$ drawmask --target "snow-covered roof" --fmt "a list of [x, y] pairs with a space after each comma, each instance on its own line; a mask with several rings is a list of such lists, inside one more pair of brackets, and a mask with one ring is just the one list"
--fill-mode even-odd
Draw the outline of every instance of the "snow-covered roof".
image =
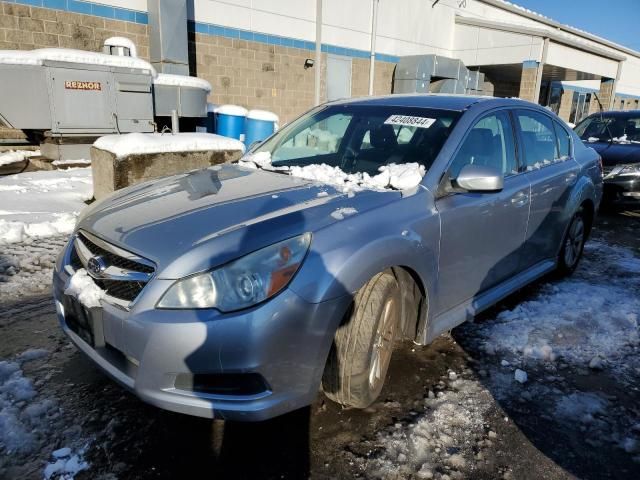
[[206, 80], [196, 77], [181, 75], [159, 73], [153, 81], [154, 85], [173, 86], [197, 88], [204, 90], [208, 93], [212, 90], [211, 84]]
[[111, 152], [118, 158], [122, 158], [131, 155], [162, 153], [237, 150], [244, 152], [245, 148], [244, 144], [238, 140], [214, 134], [195, 132], [197, 133], [179, 133], [175, 134], [169, 133], [133, 133], [118, 135], [109, 135], [98, 138], [93, 146], [99, 149]]
[[102, 65], [116, 67], [143, 69], [149, 71], [152, 76], [156, 76], [155, 70], [151, 64], [137, 57], [109, 55], [101, 53], [62, 48], [47, 48], [26, 51], [18, 50], [0, 50], [0, 64], [25, 65], [42, 65], [46, 61], [55, 61], [96, 65]]

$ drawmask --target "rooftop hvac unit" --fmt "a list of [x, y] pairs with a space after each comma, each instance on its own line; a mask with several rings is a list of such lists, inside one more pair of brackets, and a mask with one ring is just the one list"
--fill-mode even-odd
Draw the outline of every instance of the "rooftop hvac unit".
[[181, 118], [203, 118], [207, 116], [206, 99], [211, 90], [210, 84], [204, 80], [183, 75], [158, 74], [148, 62], [137, 57], [135, 46], [129, 39], [114, 37], [106, 40], [101, 53], [56, 48], [25, 51], [7, 50], [0, 53], [0, 121], [11, 128], [24, 130], [28, 138], [41, 142], [43, 155], [56, 159], [79, 155], [83, 145], [88, 155], [88, 148], [96, 137], [111, 133], [152, 132], [158, 122], [166, 122], [174, 109]]

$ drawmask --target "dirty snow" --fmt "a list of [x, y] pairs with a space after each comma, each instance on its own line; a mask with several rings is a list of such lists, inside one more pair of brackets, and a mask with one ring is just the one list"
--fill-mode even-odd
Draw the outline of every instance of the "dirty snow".
[[365, 468], [372, 478], [408, 478], [412, 475], [422, 478], [446, 478], [438, 473], [443, 464], [457, 473], [474, 460], [474, 450], [481, 451], [492, 444], [484, 431], [484, 418], [488, 406], [489, 393], [479, 382], [458, 377], [447, 385], [443, 382], [439, 383], [440, 390], [436, 392], [430, 391], [423, 403], [422, 412], [411, 422], [400, 422], [379, 433], [375, 443], [382, 447], [382, 451], [369, 461]]
[[[485, 340], [485, 350], [496, 352], [507, 352], [513, 357], [551, 362], [561, 359], [566, 362], [588, 366], [595, 356], [616, 361], [636, 350], [640, 342], [639, 326], [640, 298], [637, 293], [640, 282], [640, 259], [632, 255], [629, 250], [590, 241], [585, 248], [584, 264], [574, 276], [562, 282], [544, 284], [538, 296], [518, 304], [514, 309], [502, 311], [493, 322], [480, 326], [478, 334]], [[595, 255], [607, 260], [596, 261]], [[608, 312], [600, 316], [595, 312]]]
[[426, 172], [424, 166], [417, 163], [397, 164], [384, 165], [379, 168], [380, 173], [374, 176], [361, 172], [347, 174], [338, 167], [330, 166], [326, 164], [315, 164], [303, 166], [281, 166], [273, 165], [270, 152], [256, 152], [245, 156], [238, 162], [240, 166], [251, 168], [259, 168], [267, 170], [286, 171], [292, 176], [331, 185], [339, 189], [345, 193], [359, 191], [364, 189], [379, 190], [403, 190], [413, 188], [419, 184]]
[[76, 297], [86, 308], [101, 307], [101, 301], [105, 296], [105, 291], [98, 287], [85, 269], [81, 268], [74, 273], [70, 280], [67, 288], [63, 293]]
[[0, 166], [2, 166], [21, 162], [32, 156], [40, 156], [40, 150], [12, 150], [10, 151], [0, 152]]
[[109, 135], [101, 137], [94, 142], [93, 146], [99, 149], [112, 152], [118, 159], [131, 155], [177, 152], [189, 152], [229, 150], [245, 152], [245, 147], [243, 143], [234, 139], [214, 134], [195, 132], [197, 133], [151, 133], [147, 134], [141, 133], [133, 133], [117, 135]]
[[8, 465], [22, 463], [26, 458], [30, 458], [49, 448], [52, 437], [57, 436], [73, 444], [84, 443], [83, 447], [74, 452], [74, 448], [68, 447], [57, 448], [51, 454], [53, 460], [44, 467], [43, 477], [48, 480], [72, 480], [78, 472], [89, 468], [88, 464], [83, 458], [88, 442], [79, 438], [79, 431], [66, 424], [58, 400], [38, 393], [37, 385], [41, 384], [43, 380], [35, 382], [24, 373], [23, 369], [28, 362], [47, 359], [50, 353], [42, 349], [30, 349], [18, 355], [14, 359], [0, 361], [0, 477]]
[[93, 197], [91, 168], [76, 169], [31, 172], [0, 177], [0, 244], [21, 242], [28, 238], [37, 238], [72, 233], [77, 216], [86, 205], [85, 201]]

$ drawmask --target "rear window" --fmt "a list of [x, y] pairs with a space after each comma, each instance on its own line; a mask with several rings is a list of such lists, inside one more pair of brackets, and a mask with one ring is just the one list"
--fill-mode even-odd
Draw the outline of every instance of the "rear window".
[[452, 111], [406, 107], [359, 105], [331, 105], [310, 112], [287, 126], [255, 150], [257, 152], [270, 152], [272, 166], [304, 166], [314, 164], [324, 164], [337, 167], [347, 173], [366, 173], [370, 175], [378, 175], [381, 165], [417, 163], [428, 169], [442, 148], [460, 114]]
[[553, 122], [555, 130], [556, 135], [558, 142], [559, 158], [563, 160], [569, 158], [571, 155], [571, 134], [558, 122]]

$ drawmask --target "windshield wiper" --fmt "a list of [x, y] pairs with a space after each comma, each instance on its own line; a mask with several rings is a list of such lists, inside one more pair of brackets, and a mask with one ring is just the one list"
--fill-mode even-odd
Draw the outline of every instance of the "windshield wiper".
[[600, 118], [601, 121], [604, 125], [606, 129], [609, 136], [609, 141], [608, 139], [609, 144], [613, 143], [613, 136], [608, 124], [605, 120], [603, 113], [603, 106], [597, 94], [594, 92], [593, 94], [599, 106]]

